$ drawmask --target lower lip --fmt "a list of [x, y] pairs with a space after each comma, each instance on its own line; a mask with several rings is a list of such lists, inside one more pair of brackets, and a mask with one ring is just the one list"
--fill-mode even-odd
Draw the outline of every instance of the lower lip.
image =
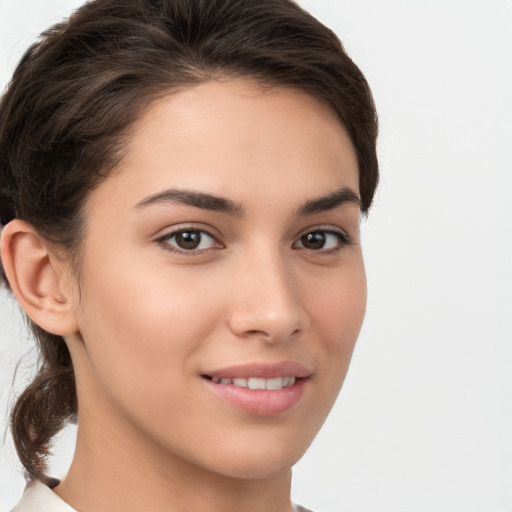
[[304, 378], [298, 380], [291, 386], [277, 390], [254, 390], [229, 384], [216, 383], [210, 380], [204, 379], [209, 388], [218, 396], [224, 399], [232, 405], [241, 410], [256, 416], [272, 416], [281, 414], [295, 407], [299, 402], [304, 392], [306, 379]]

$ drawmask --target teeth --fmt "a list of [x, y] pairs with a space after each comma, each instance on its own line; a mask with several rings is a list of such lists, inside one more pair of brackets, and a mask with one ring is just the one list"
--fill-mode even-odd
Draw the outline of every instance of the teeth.
[[278, 378], [268, 379], [266, 381], [266, 389], [271, 390], [282, 389], [280, 388], [284, 387], [284, 383], [287, 378], [279, 377]]
[[216, 383], [232, 385], [247, 388], [254, 390], [277, 390], [294, 385], [296, 378], [291, 376], [284, 377], [280, 377], [267, 379], [254, 377], [246, 378], [228, 378], [212, 377], [212, 381]]
[[266, 389], [266, 379], [260, 378], [249, 378], [248, 381], [248, 387], [251, 389], [262, 389], [262, 390]]

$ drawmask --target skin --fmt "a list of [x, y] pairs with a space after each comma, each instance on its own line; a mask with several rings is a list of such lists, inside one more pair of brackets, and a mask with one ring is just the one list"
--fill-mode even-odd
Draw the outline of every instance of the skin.
[[[76, 371], [79, 406], [79, 425], [76, 451], [69, 474], [54, 491], [78, 510], [100, 512], [109, 510], [290, 512], [291, 466], [302, 456], [323, 423], [341, 387], [364, 316], [366, 300], [366, 282], [359, 235], [360, 210], [357, 201], [348, 201], [320, 212], [298, 215], [301, 205], [345, 188], [359, 195], [357, 157], [347, 133], [327, 107], [301, 92], [286, 90], [264, 90], [252, 83], [237, 81], [211, 81], [161, 99], [147, 110], [131, 134], [122, 166], [91, 193], [86, 203], [87, 231], [83, 248], [79, 284], [68, 264], [57, 259], [30, 228], [17, 220], [4, 231], [4, 265], [9, 268], [11, 285], [29, 314], [42, 326], [66, 337]], [[262, 417], [241, 410], [212, 393], [201, 376], [214, 369], [255, 362], [272, 363], [292, 360], [310, 371], [300, 402], [284, 413]], [[169, 200], [144, 201], [169, 189], [193, 191], [225, 198], [239, 204], [238, 216]], [[180, 228], [206, 232], [196, 252], [180, 248], [174, 232]], [[304, 245], [304, 234], [321, 231], [325, 238], [324, 247]], [[23, 290], [39, 286], [33, 296], [46, 298], [35, 310]], [[28, 253], [37, 264], [15, 264]]]

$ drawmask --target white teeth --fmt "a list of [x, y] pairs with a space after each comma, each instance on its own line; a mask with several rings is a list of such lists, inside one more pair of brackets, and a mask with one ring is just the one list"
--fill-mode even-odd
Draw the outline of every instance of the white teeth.
[[266, 389], [266, 379], [262, 378], [249, 378], [248, 381], [248, 387], [251, 389]]
[[291, 376], [287, 376], [289, 377], [283, 377], [283, 387], [289, 387], [295, 384], [296, 378]]
[[296, 381], [296, 377], [285, 376], [287, 377], [280, 377], [267, 379], [254, 377], [246, 378], [228, 378], [212, 377], [212, 381], [216, 383], [232, 385], [247, 388], [254, 390], [277, 390], [294, 385]]
[[279, 378], [267, 379], [266, 382], [266, 389], [271, 390], [282, 389], [280, 388], [284, 387], [284, 382], [285, 378], [281, 377], [277, 377]]

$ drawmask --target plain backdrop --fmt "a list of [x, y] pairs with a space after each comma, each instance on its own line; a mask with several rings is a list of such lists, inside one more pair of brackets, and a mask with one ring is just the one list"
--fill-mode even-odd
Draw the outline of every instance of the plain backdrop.
[[[294, 471], [293, 499], [320, 512], [512, 512], [512, 0], [303, 0], [301, 4], [334, 30], [370, 81], [380, 115], [381, 133], [379, 145], [382, 179], [375, 206], [362, 228], [369, 286], [367, 317], [341, 397], [316, 441]], [[0, 0], [0, 87], [4, 86], [22, 53], [40, 31], [78, 6], [81, 0]], [[13, 303], [3, 291], [0, 295], [0, 432], [5, 430], [4, 412], [32, 368], [31, 343]], [[8, 435], [0, 440], [0, 510], [10, 510], [22, 493], [24, 481]], [[57, 455], [51, 466], [55, 475], [64, 476], [72, 453], [73, 429], [67, 430], [58, 444]], [[22, 356], [17, 377], [12, 385], [15, 366]]]

